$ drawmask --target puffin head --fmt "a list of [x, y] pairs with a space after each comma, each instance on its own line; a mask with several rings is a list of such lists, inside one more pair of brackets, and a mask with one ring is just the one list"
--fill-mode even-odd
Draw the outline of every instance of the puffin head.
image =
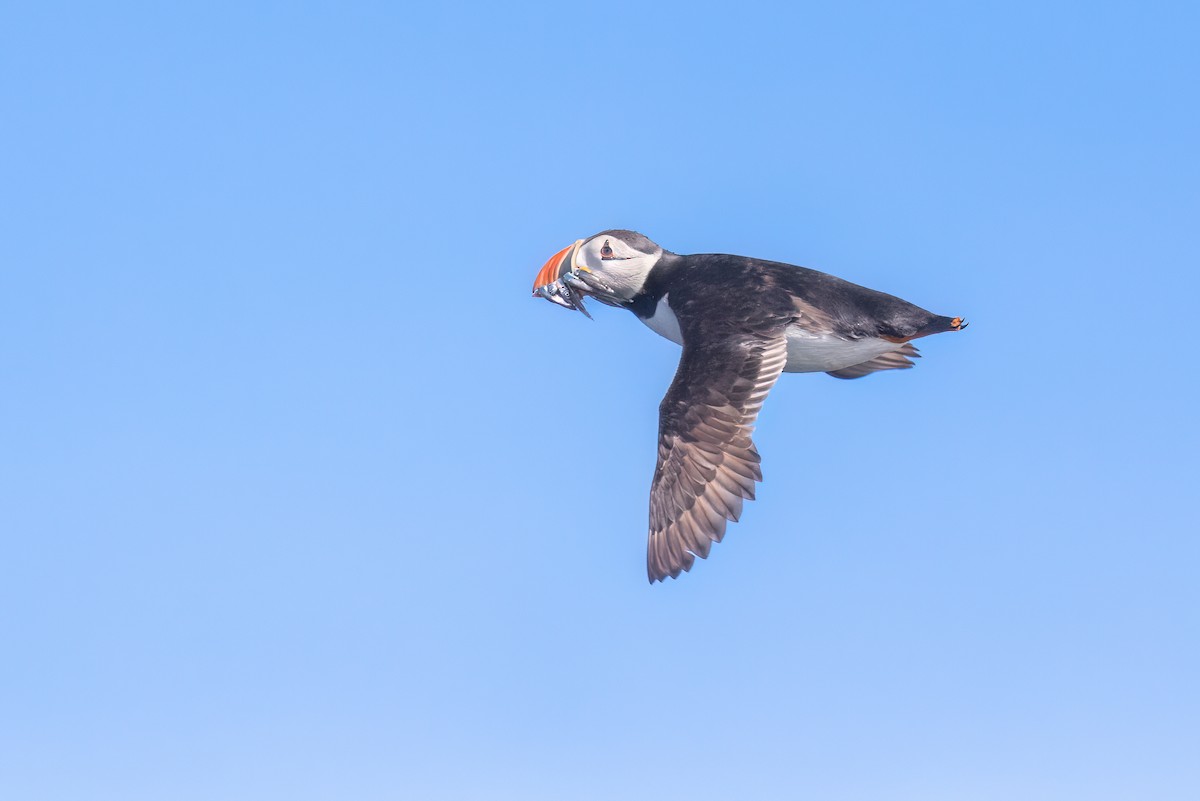
[[582, 308], [575, 296], [589, 295], [608, 305], [619, 306], [631, 301], [642, 288], [651, 269], [663, 255], [664, 249], [640, 233], [615, 228], [578, 241], [551, 256], [535, 278], [533, 294], [569, 308]]

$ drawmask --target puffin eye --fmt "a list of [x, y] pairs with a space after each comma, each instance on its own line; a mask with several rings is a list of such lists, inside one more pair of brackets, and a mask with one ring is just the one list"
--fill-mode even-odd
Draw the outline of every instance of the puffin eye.
[[604, 259], [609, 259], [613, 258], [613, 250], [609, 244], [609, 240], [605, 240], [604, 244], [600, 250], [601, 258]]

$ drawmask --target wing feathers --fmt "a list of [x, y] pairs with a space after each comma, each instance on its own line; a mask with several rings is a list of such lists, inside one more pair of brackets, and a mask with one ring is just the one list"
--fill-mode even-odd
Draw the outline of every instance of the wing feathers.
[[782, 371], [786, 358], [786, 340], [781, 327], [773, 333], [743, 332], [702, 349], [685, 347], [678, 373], [660, 409], [659, 457], [651, 493], [647, 563], [650, 581], [674, 577], [691, 568], [696, 555], [706, 559], [713, 543], [722, 540], [728, 521], [739, 519], [744, 500], [755, 498], [755, 482], [761, 480], [760, 458], [750, 436], [762, 403]]

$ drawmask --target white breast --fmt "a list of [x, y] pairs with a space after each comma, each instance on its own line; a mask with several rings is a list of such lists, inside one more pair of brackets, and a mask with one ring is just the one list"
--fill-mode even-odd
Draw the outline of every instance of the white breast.
[[682, 335], [677, 318], [668, 303], [668, 295], [664, 295], [658, 302], [653, 316], [642, 320], [649, 328], [664, 337], [678, 344], [683, 345]]

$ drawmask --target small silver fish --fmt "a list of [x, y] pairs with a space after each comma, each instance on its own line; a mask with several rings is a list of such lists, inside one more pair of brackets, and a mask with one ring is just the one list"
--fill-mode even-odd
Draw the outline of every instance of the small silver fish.
[[573, 289], [563, 279], [560, 278], [549, 284], [534, 289], [533, 296], [543, 298], [566, 308], [579, 311], [591, 320], [593, 318], [584, 306], [582, 293]]
[[586, 285], [564, 280], [569, 276], [576, 275], [574, 259], [583, 240], [578, 241], [560, 251], [549, 259], [538, 274], [533, 290], [533, 296], [542, 298], [566, 308], [579, 311], [591, 320], [591, 316], [583, 304], [583, 294], [581, 290], [586, 289]]
[[584, 294], [604, 304], [617, 306], [622, 305], [622, 301], [608, 284], [601, 280], [592, 271], [583, 269], [566, 273], [560, 278], [564, 283], [575, 291], [577, 295]]

